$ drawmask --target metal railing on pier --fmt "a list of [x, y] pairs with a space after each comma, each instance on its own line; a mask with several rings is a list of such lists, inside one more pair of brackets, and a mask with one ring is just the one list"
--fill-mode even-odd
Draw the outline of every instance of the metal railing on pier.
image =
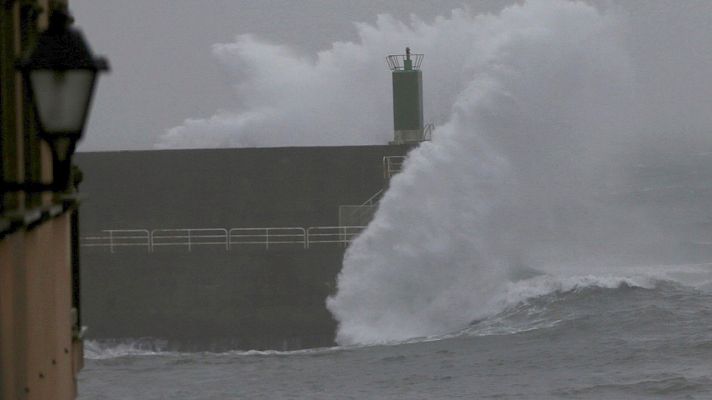
[[155, 229], [151, 231], [151, 251], [160, 246], [186, 246], [190, 252], [194, 246], [224, 246], [227, 251], [229, 249], [228, 230], [223, 228], [203, 228], [199, 229]]
[[301, 245], [305, 248], [309, 248], [306, 236], [305, 229], [301, 227], [273, 227], [271, 228], [233, 228], [229, 230], [229, 246], [232, 247], [240, 245], [258, 245], [268, 249], [272, 246], [288, 244], [291, 245]]
[[393, 176], [401, 171], [406, 158], [405, 156], [384, 156], [383, 159], [383, 166], [384, 178], [389, 179]]
[[330, 244], [340, 244], [346, 246], [365, 229], [365, 226], [321, 226], [317, 227], [311, 227], [307, 229], [307, 248], [319, 243]]
[[81, 238], [81, 247], [107, 247], [112, 254], [117, 249], [123, 247], [145, 247], [147, 251], [152, 251], [152, 247], [151, 233], [146, 229], [111, 229], [107, 230], [102, 230], [102, 235], [95, 235], [85, 236]]
[[119, 249], [131, 247], [136, 248], [143, 248], [150, 253], [166, 247], [177, 247], [184, 248], [190, 251], [198, 247], [212, 247], [219, 248], [229, 251], [245, 246], [262, 247], [267, 250], [285, 246], [290, 246], [307, 249], [318, 244], [326, 244], [347, 246], [366, 226], [316, 226], [307, 228], [299, 227], [259, 227], [237, 228], [164, 228], [150, 230], [146, 229], [112, 229], [102, 230], [100, 234], [84, 236], [80, 240], [81, 247], [93, 247], [106, 248], [113, 254]]

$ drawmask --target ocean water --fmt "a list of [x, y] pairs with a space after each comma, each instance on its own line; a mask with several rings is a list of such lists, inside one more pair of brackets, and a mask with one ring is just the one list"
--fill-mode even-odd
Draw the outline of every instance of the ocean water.
[[[220, 353], [178, 353], [155, 350], [156, 343], [133, 343], [105, 346], [95, 342], [86, 343], [87, 362], [79, 380], [80, 399], [445, 399], [456, 398], [503, 399], [712, 399], [712, 265], [675, 267], [691, 285], [672, 280], [649, 280], [642, 285], [634, 279], [582, 277], [570, 279], [566, 282], [549, 282], [544, 286], [557, 287], [551, 292], [530, 298], [486, 319], [473, 323], [463, 331], [443, 337], [417, 338], [401, 343], [349, 346], [288, 352], [268, 351], [236, 351]], [[539, 276], [521, 282], [525, 286], [540, 287], [547, 277]]]

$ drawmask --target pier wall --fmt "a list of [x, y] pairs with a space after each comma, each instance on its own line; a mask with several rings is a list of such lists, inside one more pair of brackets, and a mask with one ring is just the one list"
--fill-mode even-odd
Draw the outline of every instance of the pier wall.
[[[88, 326], [89, 339], [154, 338], [167, 341], [173, 347], [215, 350], [228, 349], [290, 349], [332, 345], [336, 324], [325, 306], [325, 298], [334, 290], [345, 247], [337, 243], [307, 247], [296, 245], [272, 246], [242, 246], [228, 250], [217, 246], [194, 247], [189, 251], [185, 246], [165, 247], [151, 253], [144, 247], [117, 248], [112, 254], [107, 247], [81, 247], [82, 323]], [[354, 146], [247, 149], [183, 150], [81, 153], [75, 157], [85, 176], [79, 190], [85, 196], [80, 212], [81, 236], [100, 234], [103, 229], [138, 229], [338, 226], [339, 205], [361, 204], [385, 185], [382, 163], [383, 157], [405, 155], [409, 146]]]
[[325, 306], [325, 299], [335, 289], [335, 279], [340, 269], [343, 249], [336, 246], [325, 248], [282, 250], [278, 249], [228, 252], [213, 248], [163, 250], [150, 254], [133, 249], [111, 254], [95, 249], [84, 250], [82, 258], [83, 266], [82, 282], [84, 323], [89, 326], [89, 338], [133, 339], [154, 338], [165, 340], [168, 348], [184, 350], [274, 349], [281, 350], [332, 345], [336, 324]]

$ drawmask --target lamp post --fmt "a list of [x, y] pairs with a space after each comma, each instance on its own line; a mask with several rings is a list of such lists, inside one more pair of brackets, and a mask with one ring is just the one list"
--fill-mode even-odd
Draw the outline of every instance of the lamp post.
[[71, 159], [78, 141], [82, 137], [90, 106], [98, 73], [109, 70], [107, 59], [94, 56], [81, 32], [71, 26], [73, 19], [63, 6], [53, 10], [49, 18], [49, 26], [39, 37], [35, 46], [31, 48], [18, 64], [17, 68], [21, 71], [35, 108], [39, 129], [39, 137], [48, 143], [51, 149], [53, 162], [53, 182], [49, 184], [33, 182], [17, 183], [4, 183], [5, 191], [25, 191], [29, 192], [52, 191], [63, 191], [68, 187], [71, 170]]

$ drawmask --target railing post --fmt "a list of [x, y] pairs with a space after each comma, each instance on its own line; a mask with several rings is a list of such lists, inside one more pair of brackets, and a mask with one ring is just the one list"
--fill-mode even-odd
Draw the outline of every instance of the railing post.
[[189, 229], [187, 230], [188, 234], [188, 249], [190, 253], [192, 251], [191, 240], [191, 230]]
[[113, 236], [113, 230], [109, 230], [109, 237], [110, 253], [114, 254]]
[[270, 228], [266, 228], [265, 231], [265, 247], [267, 251], [269, 248], [269, 234]]

